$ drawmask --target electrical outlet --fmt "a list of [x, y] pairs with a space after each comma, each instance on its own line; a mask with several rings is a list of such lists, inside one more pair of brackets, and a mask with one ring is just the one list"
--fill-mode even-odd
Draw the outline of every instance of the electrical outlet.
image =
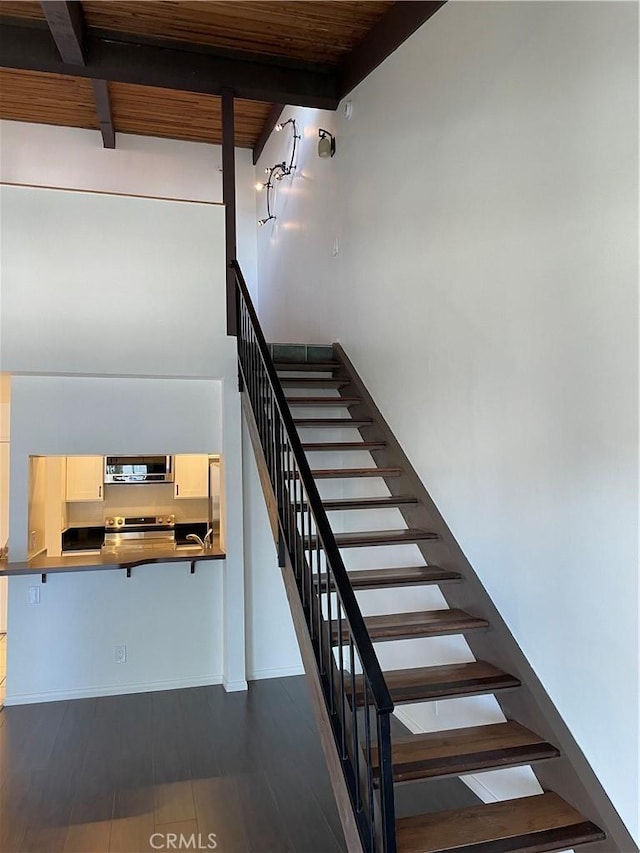
[[28, 605], [38, 605], [40, 602], [40, 587], [36, 586], [28, 586]]
[[37, 542], [37, 531], [31, 531], [30, 534], [30, 549], [32, 550], [36, 548]]
[[126, 645], [120, 645], [115, 647], [115, 664], [123, 664], [127, 662], [127, 649]]

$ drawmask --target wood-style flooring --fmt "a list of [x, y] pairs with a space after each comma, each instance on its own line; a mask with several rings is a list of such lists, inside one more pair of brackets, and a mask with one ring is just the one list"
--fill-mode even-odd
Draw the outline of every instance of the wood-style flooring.
[[[212, 832], [219, 853], [339, 853], [346, 850], [304, 677], [252, 682], [247, 693], [226, 693], [220, 686], [9, 707], [0, 712], [0, 849], [5, 853], [149, 853], [154, 849], [170, 849], [167, 833], [194, 839], [190, 849], [206, 849]], [[426, 798], [432, 808], [473, 805], [479, 801], [456, 779], [399, 789], [398, 816], [423, 812]]]

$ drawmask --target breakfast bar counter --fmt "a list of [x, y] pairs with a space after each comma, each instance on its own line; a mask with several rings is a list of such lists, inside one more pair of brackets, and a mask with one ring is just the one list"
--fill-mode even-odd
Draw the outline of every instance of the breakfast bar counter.
[[81, 554], [67, 554], [57, 557], [40, 555], [26, 561], [0, 560], [0, 576], [42, 575], [44, 581], [47, 574], [70, 572], [126, 569], [129, 576], [132, 568], [146, 564], [184, 562], [191, 563], [191, 572], [195, 570], [195, 564], [199, 562], [225, 559], [226, 554], [218, 547], [203, 549], [195, 545], [189, 546], [167, 547], [166, 551], [155, 546], [147, 548], [143, 546], [128, 550], [122, 549]]

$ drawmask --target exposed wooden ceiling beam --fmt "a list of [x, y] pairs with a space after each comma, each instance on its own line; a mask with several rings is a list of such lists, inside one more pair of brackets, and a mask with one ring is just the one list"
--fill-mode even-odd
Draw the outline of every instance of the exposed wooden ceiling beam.
[[253, 165], [256, 165], [263, 150], [284, 109], [285, 104], [273, 104], [264, 124], [259, 137], [255, 144], [252, 157]]
[[84, 17], [80, 0], [40, 0], [51, 33], [53, 37], [61, 57], [64, 62], [77, 65], [85, 65], [84, 50]]
[[184, 43], [163, 41], [162, 45], [135, 42], [135, 36], [121, 34], [122, 41], [97, 35], [85, 27], [85, 66], [61, 61], [48, 32], [35, 28], [8, 22], [0, 24], [0, 64], [9, 68], [56, 73], [89, 78], [217, 95], [225, 88], [231, 88], [237, 98], [320, 108], [335, 109], [338, 103], [336, 73], [321, 70], [314, 63], [296, 63], [294, 68], [290, 62], [266, 61], [249, 54], [231, 57], [209, 49], [189, 49]]
[[[75, 66], [85, 66], [85, 25], [82, 7], [79, 0], [40, 0], [53, 39], [63, 62]], [[105, 80], [93, 79], [92, 83], [96, 112], [105, 148], [115, 149], [115, 133], [111, 111], [108, 85]]]
[[108, 85], [107, 81], [103, 80], [91, 80], [92, 84], [97, 115], [100, 125], [104, 148], [115, 149], [115, 132], [112, 115]]
[[340, 100], [363, 80], [427, 20], [445, 4], [446, 0], [403, 0], [395, 3], [345, 59], [340, 69], [339, 78], [339, 94]]
[[[444, 4], [447, 0], [430, 0], [426, 2], [419, 0], [399, 0], [390, 9], [369, 32], [360, 44], [355, 47], [343, 62], [338, 71], [338, 95], [340, 100], [363, 80]], [[274, 104], [253, 150], [253, 163], [256, 164], [282, 112], [283, 105]]]
[[233, 92], [226, 89], [221, 92], [222, 130], [222, 166], [223, 202], [225, 206], [225, 245], [226, 267], [227, 321], [227, 335], [237, 335], [236, 282], [232, 263], [237, 257], [236, 214], [235, 140], [235, 109]]

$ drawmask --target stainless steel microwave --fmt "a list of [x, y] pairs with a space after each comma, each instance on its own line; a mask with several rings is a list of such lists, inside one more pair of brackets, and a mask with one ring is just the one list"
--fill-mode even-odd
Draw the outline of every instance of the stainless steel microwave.
[[173, 470], [173, 456], [105, 456], [104, 484], [134, 484], [157, 483], [172, 483], [174, 479]]

